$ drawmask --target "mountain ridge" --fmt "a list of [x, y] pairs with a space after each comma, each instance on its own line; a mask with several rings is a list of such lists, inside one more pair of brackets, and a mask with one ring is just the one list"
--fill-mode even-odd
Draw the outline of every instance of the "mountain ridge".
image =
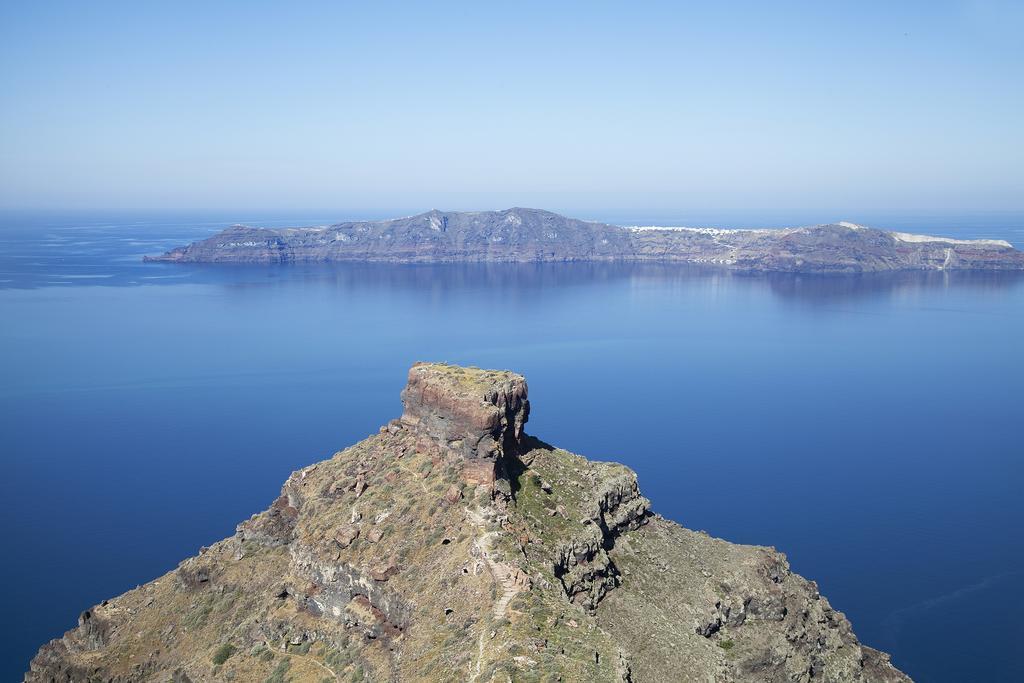
[[1003, 240], [964, 240], [881, 230], [846, 222], [792, 228], [744, 230], [695, 228], [627, 227], [566, 217], [541, 209], [513, 208], [500, 211], [448, 212], [437, 210], [391, 220], [343, 222], [327, 226], [274, 229], [234, 225], [211, 237], [143, 260], [160, 262], [249, 263], [332, 262], [355, 261], [407, 263], [613, 261], [691, 263], [742, 270], [823, 273], [876, 272], [910, 270], [1024, 270], [1024, 253]]
[[265, 681], [577, 681], [750, 680], [909, 681], [884, 654], [859, 643], [847, 618], [832, 608], [813, 583], [792, 572], [784, 555], [772, 548], [737, 545], [687, 529], [652, 512], [633, 471], [620, 464], [590, 461], [552, 446], [524, 432], [531, 410], [525, 378], [512, 372], [419, 362], [410, 369], [400, 416], [363, 441], [291, 474], [271, 507], [238, 525], [236, 533], [185, 560], [165, 576], [83, 611], [78, 627], [40, 648], [24, 681], [149, 681], [183, 683], [218, 680]]

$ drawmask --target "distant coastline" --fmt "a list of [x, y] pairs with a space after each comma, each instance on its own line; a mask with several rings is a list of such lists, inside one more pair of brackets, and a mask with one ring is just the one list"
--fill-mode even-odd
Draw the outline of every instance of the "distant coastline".
[[781, 229], [736, 229], [635, 226], [627, 227], [575, 219], [539, 209], [514, 208], [501, 211], [475, 212], [431, 212], [390, 220], [348, 222], [327, 226], [273, 229], [234, 225], [209, 238], [153, 256], [145, 256], [144, 261], [207, 263], [373, 262], [412, 263], [614, 261], [691, 263], [751, 271], [816, 273], [856, 273], [912, 270], [939, 271], [970, 270], [1024, 270], [1024, 254], [1005, 241], [988, 239], [968, 240], [886, 231], [846, 222]]

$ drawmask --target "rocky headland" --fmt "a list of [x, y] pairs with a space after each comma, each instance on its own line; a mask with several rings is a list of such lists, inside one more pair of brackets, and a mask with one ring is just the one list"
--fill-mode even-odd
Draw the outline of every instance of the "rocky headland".
[[30, 683], [65, 681], [447, 681], [909, 681], [885, 655], [859, 642], [848, 620], [821, 595], [815, 583], [792, 573], [784, 556], [772, 548], [737, 545], [686, 528], [652, 513], [632, 471], [616, 463], [594, 462], [549, 445], [524, 433], [530, 409], [525, 379], [515, 373], [419, 363], [410, 369], [402, 414], [367, 439], [292, 474], [268, 509], [239, 524], [235, 535], [206, 548], [160, 578], [81, 612], [78, 627], [39, 649], [24, 680]]
[[358, 261], [408, 263], [613, 261], [694, 263], [752, 271], [848, 273], [912, 270], [1024, 270], [1024, 253], [1003, 240], [965, 240], [885, 231], [844, 222], [796, 228], [764, 230], [728, 230], [701, 228], [624, 227], [574, 219], [543, 210], [515, 208], [502, 211], [476, 212], [431, 212], [393, 220], [349, 222], [328, 226], [272, 229], [235, 225], [207, 239], [170, 250], [162, 255], [144, 257], [149, 261], [222, 263], [265, 263]]

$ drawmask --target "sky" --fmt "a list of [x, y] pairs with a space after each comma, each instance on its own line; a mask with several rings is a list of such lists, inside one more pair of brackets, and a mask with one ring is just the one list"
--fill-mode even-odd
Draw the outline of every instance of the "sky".
[[1024, 2], [963, 2], [450, 3], [238, 2], [7, 2], [0, 5], [0, 208], [209, 208], [290, 209], [335, 208], [482, 209], [521, 206], [599, 211], [619, 208], [1024, 210]]

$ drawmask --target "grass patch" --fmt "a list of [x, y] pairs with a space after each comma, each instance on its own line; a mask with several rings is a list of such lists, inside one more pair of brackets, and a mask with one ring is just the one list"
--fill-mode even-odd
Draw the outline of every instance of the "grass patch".
[[277, 666], [270, 675], [266, 678], [264, 683], [286, 683], [288, 679], [287, 680], [286, 676], [291, 664], [289, 659], [283, 659]]
[[213, 654], [211, 659], [214, 665], [222, 665], [236, 652], [236, 648], [229, 643], [225, 643], [218, 648]]

